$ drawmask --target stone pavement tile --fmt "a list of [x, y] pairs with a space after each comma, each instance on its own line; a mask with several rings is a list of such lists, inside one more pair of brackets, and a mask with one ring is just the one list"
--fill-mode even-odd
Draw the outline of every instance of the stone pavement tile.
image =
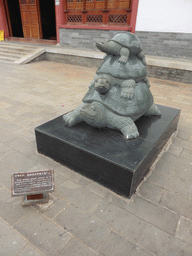
[[150, 201], [156, 204], [160, 204], [159, 203], [162, 197], [166, 191], [166, 190], [158, 186], [147, 181], [144, 181], [140, 186], [138, 192], [141, 196]]
[[0, 109], [2, 109], [3, 110], [12, 106], [11, 104], [1, 101], [0, 102]]
[[69, 180], [66, 180], [66, 181], [56, 188], [55, 195], [60, 197], [71, 203], [75, 205], [81, 209], [87, 212], [89, 212], [98, 204], [101, 199], [99, 196], [91, 192], [85, 188], [80, 186], [80, 185]]
[[158, 256], [191, 256], [192, 251], [192, 247], [172, 236], [154, 226], [148, 225], [146, 228], [139, 241], [138, 244], [142, 246], [153, 253]]
[[63, 165], [59, 164], [55, 167], [55, 171], [61, 175], [74, 182], [79, 183], [79, 182], [82, 178], [83, 176], [80, 174], [74, 171]]
[[107, 226], [104, 225], [101, 221], [94, 217], [91, 216], [87, 218], [82, 222], [81, 222], [79, 226], [74, 229], [74, 232], [73, 232], [76, 238], [86, 244], [86, 245], [96, 251], [101, 244], [107, 237], [110, 230]]
[[0, 159], [0, 171], [2, 171], [7, 168], [7, 164], [3, 161]]
[[14, 174], [14, 169], [11, 167], [6, 167], [5, 169], [0, 172], [0, 178], [1, 176], [0, 180], [3, 185], [9, 190], [11, 190], [11, 176], [13, 172]]
[[177, 137], [175, 138], [174, 138], [172, 142], [173, 144], [174, 145], [185, 149], [192, 150], [192, 143], [189, 141], [184, 140]]
[[[20, 102], [15, 100], [14, 99], [7, 96], [1, 96], [0, 99], [0, 101], [8, 103], [11, 105], [20, 105]], [[22, 106], [22, 103], [21, 104]]]
[[19, 152], [13, 150], [1, 158], [7, 165], [7, 166], [11, 166], [14, 170], [14, 172], [24, 172], [29, 169], [33, 166], [35, 165], [36, 161], [32, 160], [28, 157]]
[[63, 255], [70, 256], [98, 256], [99, 254], [95, 252], [82, 243], [77, 240], [73, 238], [72, 238], [63, 249], [61, 249], [59, 253], [55, 256], [65, 256]]
[[162, 199], [160, 203], [160, 205], [162, 205], [178, 214], [186, 217], [192, 220], [192, 201], [177, 195], [177, 194], [171, 192], [167, 192], [163, 198]]
[[111, 232], [108, 238], [102, 245], [99, 251], [104, 256], [153, 256], [154, 254], [142, 248], [138, 245], [133, 244], [133, 243], [119, 235], [119, 234], [112, 232]]
[[169, 153], [171, 153], [171, 154], [179, 156], [183, 150], [183, 149], [184, 148], [180, 147], [174, 145], [171, 145], [169, 149]]
[[189, 194], [188, 199], [191, 200], [192, 200], [192, 184], [189, 189]]
[[31, 208], [29, 207], [22, 207], [21, 202], [21, 198], [19, 197], [11, 197], [11, 192], [5, 188], [2, 188], [0, 191], [0, 217], [10, 224], [12, 225], [19, 221], [22, 217], [29, 213], [29, 212]]
[[26, 171], [29, 172], [35, 172], [45, 170], [47, 170], [47, 167], [44, 166], [38, 163], [38, 164], [35, 165], [28, 170]]
[[156, 205], [140, 197], [137, 196], [136, 195], [131, 203], [127, 205], [126, 210], [131, 213], [151, 224], [152, 224], [165, 231], [171, 234], [174, 234], [176, 230], [179, 219], [179, 215], [176, 214], [167, 209], [162, 207], [163, 206]]
[[9, 145], [8, 147], [5, 143], [1, 143], [0, 141], [0, 157], [1, 157], [9, 152], [10, 148], [11, 149]]
[[122, 196], [120, 196], [109, 190], [108, 191], [107, 193], [106, 193], [104, 198], [111, 202], [119, 207], [124, 209], [126, 206], [130, 201], [130, 199], [128, 199]]
[[23, 139], [20, 137], [19, 139], [18, 137], [14, 139], [10, 142], [9, 141], [9, 146], [15, 150], [21, 153], [26, 156], [29, 156], [33, 154], [36, 150], [36, 146], [35, 142], [28, 142], [24, 139]]
[[130, 200], [122, 196], [120, 196], [114, 193], [114, 192], [107, 188], [103, 186], [96, 182], [92, 181], [91, 182], [91, 183], [87, 185], [87, 188], [92, 192], [98, 195], [103, 198], [104, 198], [110, 202], [111, 202], [121, 208], [124, 208], [129, 201]]
[[56, 185], [57, 187], [64, 183], [66, 180], [66, 178], [65, 177], [61, 175], [56, 172], [54, 172], [55, 183], [55, 187]]
[[159, 160], [155, 168], [151, 174], [148, 179], [149, 182], [154, 184], [169, 191], [171, 191], [183, 196], [186, 198], [188, 197], [189, 189], [191, 185], [192, 179], [192, 174], [190, 170], [186, 169], [186, 166], [182, 167], [170, 164], [170, 163]]
[[186, 243], [190, 245], [192, 245], [192, 220], [190, 220], [184, 217], [181, 217], [181, 220], [179, 222], [178, 228], [175, 236]]
[[68, 204], [55, 218], [54, 220], [58, 225], [66, 230], [71, 233], [74, 233], [76, 229], [78, 229], [82, 222], [84, 222], [89, 216], [88, 214], [82, 211], [78, 208], [72, 205]]
[[23, 249], [22, 250], [19, 254], [16, 255], [19, 256], [42, 256], [45, 254], [42, 254], [35, 249], [35, 248], [30, 245], [28, 245]]
[[34, 211], [32, 211], [29, 213], [21, 220], [14, 225], [14, 228], [20, 233], [33, 245], [43, 253], [47, 255], [56, 255], [56, 254], [64, 245], [71, 237], [67, 232], [50, 221], [46, 218], [44, 218], [41, 214]]
[[[14, 123], [18, 124], [23, 127], [21, 128], [23, 129], [32, 130], [30, 131], [34, 133], [35, 124], [30, 118], [30, 116], [27, 118], [22, 117], [24, 116], [18, 115], [20, 116], [16, 116], [14, 120]], [[21, 131], [20, 130], [14, 133], [20, 133], [21, 135]]]
[[27, 241], [22, 238], [18, 233], [5, 222], [0, 218], [0, 255], [3, 256], [15, 256], [22, 248], [26, 246], [27, 242]]
[[186, 168], [190, 170], [192, 170], [192, 160], [183, 158], [179, 156], [180, 157], [171, 154], [167, 152], [165, 152], [161, 158], [161, 160], [166, 161], [164, 162], [172, 164], [176, 166], [180, 166], [184, 168]]
[[[34, 114], [36, 113], [28, 112], [24, 111], [24, 113], [20, 115], [24, 118], [29, 118], [30, 116], [30, 119], [32, 122], [39, 121], [42, 119], [42, 116], [38, 115]], [[48, 120], [48, 118], [44, 117], [47, 122]], [[23, 128], [22, 125], [21, 128]]]
[[177, 137], [184, 140], [189, 140], [190, 134], [191, 133], [187, 133], [189, 132], [185, 130], [184, 132], [182, 128], [181, 130], [179, 126], [178, 130]]
[[47, 169], [56, 169], [54, 168], [56, 164], [57, 166], [57, 162], [56, 162], [52, 159], [48, 157], [37, 152], [34, 153], [34, 154], [28, 157], [28, 159], [29, 159], [34, 162], [34, 166], [33, 164], [28, 170], [33, 167], [37, 165], [38, 164], [45, 167]]
[[105, 197], [105, 195], [106, 195], [111, 191], [98, 183], [93, 181], [92, 181], [87, 185], [87, 189], [92, 192], [100, 196], [101, 197]]
[[5, 143], [9, 143], [11, 140], [15, 138], [14, 133], [9, 132], [4, 130], [0, 128], [0, 142]]
[[87, 187], [92, 181], [92, 180], [84, 176], [81, 176], [80, 180], [79, 180], [78, 184], [83, 187]]
[[[192, 162], [192, 149], [190, 150], [184, 149], [181, 155], [181, 157], [188, 159], [190, 159]], [[191, 144], [192, 144], [192, 143], [191, 142]]]
[[20, 130], [22, 127], [18, 125], [17, 125], [13, 122], [8, 121], [1, 118], [0, 119], [0, 128], [6, 131], [10, 132], [14, 132]]
[[49, 197], [49, 202], [46, 204], [39, 204], [32, 206], [35, 208], [40, 212], [47, 217], [51, 219], [54, 219], [63, 208], [66, 207], [67, 203], [65, 200], [58, 198], [57, 198], [52, 194], [50, 192]]
[[11, 112], [11, 114], [7, 112], [9, 111], [5, 110], [4, 111], [0, 113], [0, 118], [7, 121], [13, 122], [14, 118], [13, 114]]
[[92, 213], [92, 216], [95, 216], [100, 219], [104, 222], [110, 227], [117, 232], [120, 233], [125, 237], [129, 239], [130, 241], [137, 242], [147, 224], [146, 222], [131, 214], [119, 207], [110, 202], [105, 199], [103, 199], [94, 210]]

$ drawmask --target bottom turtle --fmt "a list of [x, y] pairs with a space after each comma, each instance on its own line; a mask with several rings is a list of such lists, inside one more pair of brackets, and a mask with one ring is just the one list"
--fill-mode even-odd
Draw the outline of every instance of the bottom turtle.
[[[82, 103], [74, 110], [62, 116], [65, 123], [68, 127], [70, 127], [78, 123], [85, 122], [90, 125], [98, 128], [107, 127], [112, 129], [119, 130], [123, 135], [126, 140], [137, 138], [139, 135], [139, 133], [134, 121], [140, 117], [142, 115], [138, 115], [133, 118], [133, 117], [122, 116], [115, 113], [106, 107], [105, 107], [102, 103], [94, 101], [96, 102], [88, 103]], [[161, 114], [158, 108], [155, 104], [153, 104], [144, 115], [161, 115]]]

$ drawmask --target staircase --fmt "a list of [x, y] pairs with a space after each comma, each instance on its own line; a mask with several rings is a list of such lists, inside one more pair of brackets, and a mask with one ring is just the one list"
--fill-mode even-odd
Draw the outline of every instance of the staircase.
[[32, 60], [45, 52], [45, 49], [42, 47], [26, 44], [16, 43], [4, 42], [0, 42], [0, 62], [12, 63], [19, 64], [25, 64], [31, 61]]

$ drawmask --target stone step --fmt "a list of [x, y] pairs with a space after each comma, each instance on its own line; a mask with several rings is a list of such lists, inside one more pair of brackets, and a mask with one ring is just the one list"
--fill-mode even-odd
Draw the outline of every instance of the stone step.
[[27, 63], [40, 55], [44, 52], [44, 49], [43, 48], [38, 46], [28, 45], [20, 43], [15, 44], [17, 43], [0, 42], [0, 61], [7, 62], [12, 62], [16, 64], [22, 64]]
[[14, 63], [14, 61], [18, 60], [18, 58], [5, 56], [1, 55], [0, 56], [0, 61], [6, 62], [10, 62]]
[[22, 54], [24, 53], [11, 52], [7, 51], [1, 51], [1, 48], [0, 51], [0, 56], [6, 56], [10, 57], [8, 56], [12, 57], [11, 56], [16, 58], [20, 58], [26, 55], [26, 53]]
[[37, 48], [39, 47], [31, 45], [23, 44], [8, 43], [6, 42], [0, 42], [0, 47], [9, 48], [15, 49], [13, 48], [27, 50], [31, 49], [32, 50]]
[[30, 52], [34, 51], [34, 48], [33, 50], [29, 49], [23, 49], [9, 48], [5, 47], [5, 48], [0, 46], [0, 53], [12, 53], [20, 55], [24, 55]]

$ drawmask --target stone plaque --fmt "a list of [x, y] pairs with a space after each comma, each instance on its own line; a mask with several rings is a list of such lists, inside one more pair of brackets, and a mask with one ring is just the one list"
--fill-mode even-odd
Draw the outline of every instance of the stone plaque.
[[12, 187], [11, 192], [12, 190], [12, 196], [21, 196], [26, 195], [39, 194], [49, 192], [53, 192], [55, 187], [54, 180], [54, 170], [44, 170], [46, 171], [42, 171], [23, 173], [13, 173], [11, 177], [12, 177]]

